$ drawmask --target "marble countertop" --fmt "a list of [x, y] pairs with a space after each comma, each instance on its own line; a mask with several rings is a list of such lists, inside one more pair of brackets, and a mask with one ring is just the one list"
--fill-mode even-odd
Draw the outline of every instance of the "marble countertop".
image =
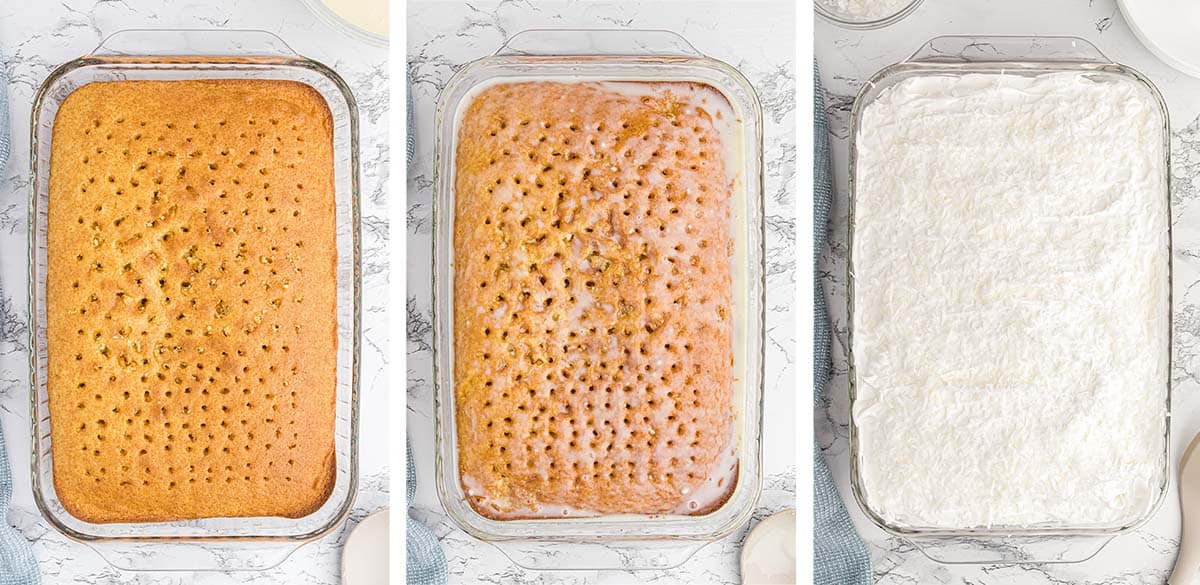
[[845, 30], [818, 19], [815, 28], [815, 53], [827, 94], [827, 112], [830, 117], [837, 197], [831, 217], [831, 241], [822, 258], [823, 277], [835, 330], [834, 376], [827, 390], [827, 400], [815, 417], [818, 439], [859, 530], [871, 546], [876, 582], [885, 585], [927, 583], [956, 584], [1163, 584], [1173, 564], [1178, 545], [1180, 522], [1177, 487], [1173, 480], [1163, 505], [1145, 525], [1114, 539], [1093, 558], [1080, 564], [951, 566], [934, 563], [908, 543], [883, 532], [862, 515], [849, 492], [847, 369], [845, 356], [846, 332], [845, 296], [847, 145], [849, 111], [859, 88], [875, 72], [912, 54], [925, 40], [942, 34], [1071, 35], [1089, 40], [1111, 59], [1141, 71], [1160, 89], [1168, 105], [1172, 126], [1172, 218], [1174, 229], [1174, 354], [1171, 449], [1174, 478], [1176, 461], [1200, 427], [1200, 292], [1200, 171], [1200, 80], [1179, 73], [1158, 60], [1134, 37], [1113, 0], [1096, 0], [1052, 3], [1029, 0], [1002, 2], [983, 0], [927, 0], [911, 17], [884, 30], [860, 32]]
[[[386, 49], [366, 45], [319, 22], [299, 0], [264, 0], [255, 2], [140, 0], [68, 0], [46, 3], [9, 2], [0, 7], [0, 60], [8, 74], [12, 154], [0, 180], [0, 267], [0, 417], [14, 474], [14, 505], [9, 518], [31, 542], [46, 583], [241, 584], [335, 584], [340, 582], [340, 548], [350, 527], [367, 514], [388, 505], [387, 430], [387, 257], [388, 89]], [[338, 531], [302, 547], [275, 569], [252, 573], [120, 573], [87, 546], [68, 539], [44, 522], [33, 500], [30, 479], [26, 275], [29, 125], [32, 96], [54, 67], [92, 51], [106, 35], [128, 28], [250, 28], [275, 32], [297, 52], [331, 66], [348, 82], [358, 102], [361, 126], [362, 298], [363, 329], [360, 388], [360, 489], [349, 521]]]
[[792, 289], [796, 262], [793, 210], [795, 155], [795, 102], [794, 19], [789, 2], [763, 3], [689, 2], [685, 11], [678, 2], [409, 2], [408, 71], [414, 86], [416, 155], [408, 175], [408, 431], [417, 462], [418, 490], [412, 514], [436, 532], [447, 554], [452, 583], [629, 583], [639, 579], [659, 583], [738, 583], [737, 557], [746, 529], [706, 547], [678, 569], [631, 574], [626, 572], [542, 573], [521, 571], [495, 547], [468, 536], [447, 518], [438, 499], [433, 480], [434, 457], [430, 260], [435, 102], [439, 92], [453, 74], [466, 63], [494, 52], [509, 36], [528, 28], [655, 28], [678, 31], [702, 52], [731, 64], [745, 73], [758, 92], [764, 109], [767, 236], [767, 338], [764, 440], [764, 489], [753, 523], [769, 513], [794, 506], [796, 457], [792, 415], [795, 404]]

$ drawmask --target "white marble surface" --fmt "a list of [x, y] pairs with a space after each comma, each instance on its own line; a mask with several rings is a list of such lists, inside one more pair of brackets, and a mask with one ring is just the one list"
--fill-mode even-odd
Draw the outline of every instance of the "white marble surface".
[[827, 94], [834, 153], [837, 200], [831, 218], [831, 242], [822, 259], [827, 297], [830, 301], [835, 334], [833, 379], [827, 390], [827, 404], [816, 412], [817, 435], [853, 517], [870, 546], [878, 584], [1163, 584], [1172, 565], [1178, 544], [1179, 509], [1174, 479], [1163, 505], [1145, 525], [1113, 540], [1092, 560], [1071, 565], [947, 566], [934, 563], [903, 541], [889, 536], [865, 519], [849, 493], [847, 427], [846, 314], [845, 307], [846, 145], [848, 118], [853, 99], [864, 80], [880, 69], [908, 56], [930, 37], [949, 34], [1074, 35], [1091, 41], [1112, 59], [1142, 71], [1160, 88], [1167, 102], [1172, 120], [1175, 340], [1171, 450], [1173, 465], [1200, 426], [1200, 301], [1195, 290], [1200, 278], [1200, 179], [1200, 80], [1181, 75], [1158, 60], [1135, 39], [1112, 0], [1078, 0], [1052, 3], [1033, 0], [928, 0], [909, 18], [882, 31], [852, 32], [818, 20], [815, 29], [815, 50]]
[[433, 481], [434, 460], [430, 259], [435, 101], [439, 91], [460, 66], [496, 51], [507, 37], [527, 28], [661, 28], [681, 33], [702, 52], [740, 68], [756, 88], [763, 104], [765, 126], [766, 204], [768, 249], [765, 449], [764, 453], [765, 487], [754, 522], [770, 512], [794, 506], [796, 461], [793, 414], [795, 405], [792, 289], [796, 263], [793, 211], [795, 155], [795, 102], [794, 20], [789, 3], [669, 2], [410, 2], [408, 10], [408, 71], [414, 82], [416, 155], [408, 177], [408, 431], [417, 461], [418, 489], [413, 514], [437, 533], [447, 554], [452, 583], [630, 583], [640, 580], [659, 583], [733, 583], [738, 581], [737, 557], [745, 529], [705, 548], [676, 570], [635, 573], [611, 571], [568, 574], [524, 572], [516, 567], [498, 550], [465, 534], [447, 519], [438, 500]]
[[[299, 0], [264, 0], [246, 3], [220, 0], [67, 0], [63, 2], [0, 2], [0, 59], [9, 77], [10, 122], [12, 130], [12, 155], [0, 178], [0, 335], [0, 416], [14, 473], [15, 499], [9, 519], [30, 539], [46, 583], [231, 584], [339, 584], [340, 547], [349, 527], [370, 512], [388, 505], [386, 401], [388, 388], [386, 374], [388, 272], [386, 206], [388, 97], [386, 49], [367, 46], [320, 23]], [[44, 522], [34, 503], [30, 481], [26, 277], [29, 123], [32, 94], [55, 66], [90, 52], [107, 35], [126, 28], [255, 28], [277, 33], [297, 52], [331, 66], [348, 82], [358, 101], [361, 125], [363, 323], [364, 331], [361, 358], [361, 415], [360, 492], [347, 526], [316, 542], [305, 545], [275, 569], [254, 573], [122, 573], [110, 567], [90, 547], [67, 539]]]

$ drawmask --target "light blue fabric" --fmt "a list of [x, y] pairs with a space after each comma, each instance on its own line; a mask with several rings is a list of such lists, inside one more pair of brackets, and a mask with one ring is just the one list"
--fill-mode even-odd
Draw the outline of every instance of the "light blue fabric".
[[[0, 585], [36, 585], [41, 582], [37, 564], [32, 552], [30, 542], [18, 531], [8, 523], [7, 516], [11, 505], [13, 489], [13, 479], [7, 455], [7, 448], [2, 432], [0, 432]], [[0, 66], [0, 176], [3, 176], [10, 150], [10, 134], [7, 95], [8, 86], [4, 68]]]
[[0, 174], [5, 168], [10, 151], [10, 138], [7, 93], [8, 82], [4, 67], [0, 67]]
[[[447, 563], [439, 541], [431, 530], [409, 515], [406, 515], [406, 583], [413, 585], [445, 585], [448, 580]], [[414, 127], [411, 82], [406, 76], [407, 108], [407, 129], [406, 162], [411, 164], [414, 153]], [[410, 506], [416, 492], [416, 471], [411, 448], [406, 445], [407, 469], [406, 507]]]
[[406, 109], [407, 121], [406, 144], [406, 163], [411, 164], [414, 154], [415, 142], [413, 116], [413, 111], [414, 107], [412, 99], [412, 91], [411, 82], [406, 76]]
[[[23, 535], [7, 522], [7, 513], [11, 504], [13, 484], [5, 440], [0, 431], [0, 511], [4, 517], [4, 521], [0, 523], [0, 585], [39, 585], [40, 579], [37, 563], [33, 555], [30, 543]], [[0, 128], [3, 133], [0, 142], [0, 170], [8, 154], [7, 128]], [[0, 103], [5, 122], [7, 126], [7, 110], [4, 103]], [[4, 76], [0, 72], [0, 80]], [[4, 88], [0, 88], [1, 96]]]
[[[448, 580], [447, 564], [440, 542], [431, 530], [409, 515], [407, 520], [406, 557], [406, 583], [410, 585], [445, 585]], [[407, 456], [407, 496], [406, 505], [410, 505], [416, 493], [416, 473], [411, 448], [406, 446]]]
[[[824, 462], [819, 448], [814, 442], [814, 580], [816, 585], [870, 585], [873, 579], [868, 549], [855, 530], [837, 490], [831, 474]], [[815, 310], [814, 315], [814, 397], [816, 405], [821, 405], [824, 388], [829, 379], [831, 335], [823, 290], [817, 265], [826, 238], [828, 227], [827, 222], [833, 194], [830, 172], [830, 155], [828, 129], [819, 72], [814, 64], [814, 253], [813, 261]]]

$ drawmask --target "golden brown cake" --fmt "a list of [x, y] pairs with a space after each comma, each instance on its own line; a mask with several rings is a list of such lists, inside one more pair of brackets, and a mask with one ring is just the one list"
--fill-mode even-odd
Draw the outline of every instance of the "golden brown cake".
[[484, 516], [500, 519], [599, 514], [699, 514], [713, 510], [727, 498], [735, 480], [731, 273], [731, 175], [721, 127], [733, 123], [728, 101], [709, 86], [685, 83], [578, 83], [530, 82], [493, 85], [480, 91], [462, 112], [456, 152], [454, 246], [454, 369], [459, 473], [471, 505]]
[[270, 516], [299, 517], [313, 512], [327, 499], [335, 479], [336, 256], [331, 115], [322, 97], [307, 85], [282, 81], [213, 80], [209, 81], [138, 81], [91, 83], [76, 90], [62, 104], [54, 124], [50, 173], [47, 291], [48, 386], [55, 490], [61, 503], [77, 518], [98, 523], [165, 521], [211, 517]]

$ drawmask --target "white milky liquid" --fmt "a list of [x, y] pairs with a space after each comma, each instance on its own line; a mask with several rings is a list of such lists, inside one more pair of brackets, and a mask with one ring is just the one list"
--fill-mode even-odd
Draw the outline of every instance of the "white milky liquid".
[[339, 16], [348, 22], [362, 29], [386, 38], [388, 34], [388, 0], [322, 0], [323, 3]]

